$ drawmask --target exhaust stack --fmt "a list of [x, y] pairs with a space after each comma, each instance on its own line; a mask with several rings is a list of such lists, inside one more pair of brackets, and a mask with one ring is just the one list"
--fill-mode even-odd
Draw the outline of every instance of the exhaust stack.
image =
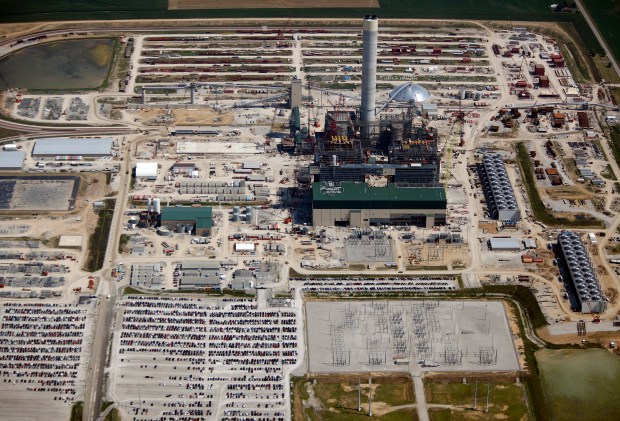
[[362, 67], [362, 92], [361, 99], [360, 120], [363, 122], [370, 122], [375, 121], [376, 97], [376, 82], [377, 60], [378, 22], [377, 16], [373, 15], [366, 15], [363, 21], [363, 44]]

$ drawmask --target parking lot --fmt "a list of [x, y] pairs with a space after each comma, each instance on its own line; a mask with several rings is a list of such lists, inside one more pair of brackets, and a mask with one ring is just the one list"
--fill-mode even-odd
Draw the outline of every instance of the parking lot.
[[123, 299], [118, 305], [114, 337], [110, 395], [125, 415], [136, 421], [159, 419], [190, 420], [201, 419], [254, 419], [287, 420], [290, 412], [288, 373], [298, 362], [298, 335], [299, 311], [293, 308], [272, 307], [267, 300], [239, 299], [219, 299], [152, 297], [131, 296]]
[[[2, 410], [2, 419], [7, 420], [64, 420], [68, 419], [72, 403], [82, 399], [86, 360], [89, 353], [89, 341], [92, 311], [92, 305], [81, 305], [77, 307], [73, 305], [33, 303], [15, 303], [5, 302], [0, 307], [0, 378], [0, 406]], [[28, 408], [27, 417], [23, 411]]]

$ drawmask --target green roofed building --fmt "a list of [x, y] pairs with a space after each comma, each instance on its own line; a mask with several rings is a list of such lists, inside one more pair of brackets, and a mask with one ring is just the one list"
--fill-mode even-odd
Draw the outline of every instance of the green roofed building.
[[212, 212], [212, 207], [163, 207], [161, 213], [161, 225], [166, 226], [178, 232], [186, 232], [190, 231], [199, 236], [209, 236], [213, 225]]
[[366, 183], [356, 182], [320, 182], [313, 185], [313, 225], [318, 226], [346, 226], [363, 228], [372, 225], [412, 225], [430, 228], [437, 225], [445, 225], [447, 202], [444, 187], [400, 187], [394, 184], [378, 187], [370, 186]]

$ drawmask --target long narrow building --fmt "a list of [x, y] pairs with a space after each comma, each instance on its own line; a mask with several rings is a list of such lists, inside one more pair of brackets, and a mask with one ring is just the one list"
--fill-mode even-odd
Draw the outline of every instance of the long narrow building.
[[605, 304], [599, 283], [591, 261], [583, 242], [579, 234], [568, 231], [562, 231], [558, 237], [558, 245], [568, 268], [570, 278], [575, 290], [577, 298], [580, 308], [577, 310], [583, 313], [600, 313], [604, 311]]
[[512, 185], [508, 177], [502, 157], [498, 154], [485, 154], [479, 169], [481, 181], [483, 185], [483, 190], [487, 204], [490, 216], [495, 219], [512, 223], [520, 221], [520, 211], [517, 204]]

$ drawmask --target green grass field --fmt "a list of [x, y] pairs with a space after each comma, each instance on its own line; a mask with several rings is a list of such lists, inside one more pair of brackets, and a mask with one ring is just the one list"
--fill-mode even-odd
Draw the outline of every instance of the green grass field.
[[620, 60], [620, 31], [618, 31], [618, 22], [620, 22], [620, 3], [616, 0], [583, 0], [583, 4], [587, 7], [590, 14], [595, 21], [599, 29], [617, 60]]
[[[481, 380], [478, 381], [476, 399], [476, 407], [474, 411], [475, 380], [469, 378], [467, 384], [431, 379], [425, 381], [425, 391], [428, 404], [439, 404], [452, 405], [452, 408], [443, 408], [430, 411], [431, 420], [493, 420], [497, 419], [518, 421], [528, 419], [528, 413], [524, 388], [522, 384], [503, 381], [502, 382]], [[488, 412], [484, 412], [487, 395], [487, 385], [488, 383], [489, 401]]]

